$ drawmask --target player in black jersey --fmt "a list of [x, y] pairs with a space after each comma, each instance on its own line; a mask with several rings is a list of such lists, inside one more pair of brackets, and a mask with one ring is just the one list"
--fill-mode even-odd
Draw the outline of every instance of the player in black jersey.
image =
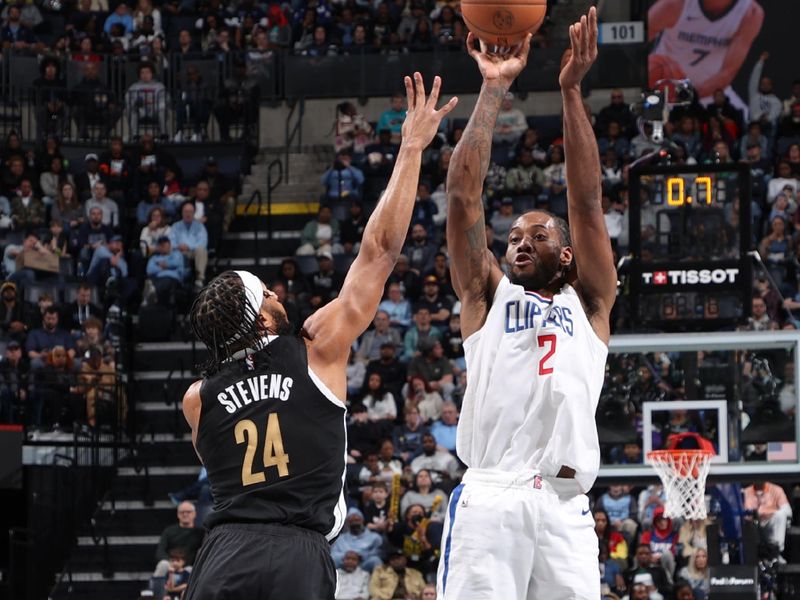
[[343, 493], [346, 446], [345, 409], [347, 359], [350, 347], [374, 318], [386, 281], [402, 248], [415, 202], [422, 152], [436, 134], [440, 121], [456, 104], [455, 98], [436, 111], [441, 81], [437, 76], [427, 101], [420, 73], [413, 78], [405, 77], [408, 111], [402, 130], [402, 142], [390, 182], [365, 228], [359, 253], [348, 273], [339, 296], [305, 321], [302, 338], [293, 336], [284, 309], [275, 296], [257, 277], [246, 271], [228, 271], [218, 276], [199, 294], [191, 313], [193, 330], [211, 353], [201, 381], [195, 382], [184, 395], [183, 407], [198, 455], [208, 470], [215, 510], [206, 521], [209, 532], [193, 569], [186, 600], [333, 600], [336, 576], [328, 545], [342, 527], [346, 510]]

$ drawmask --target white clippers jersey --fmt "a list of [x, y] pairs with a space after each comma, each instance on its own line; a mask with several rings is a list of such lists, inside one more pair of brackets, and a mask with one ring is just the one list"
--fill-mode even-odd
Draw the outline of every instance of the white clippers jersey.
[[457, 452], [463, 462], [473, 468], [492, 468], [512, 472], [537, 470], [544, 476], [556, 476], [562, 465], [575, 469], [576, 493], [585, 493], [590, 489], [597, 475], [600, 457], [595, 414], [604, 378], [607, 348], [592, 329], [575, 290], [567, 284], [551, 301], [531, 292], [503, 277], [498, 286], [484, 325], [464, 342], [468, 381], [457, 432]]
[[677, 61], [684, 71], [687, 77], [694, 82], [703, 82], [720, 72], [726, 54], [731, 44], [737, 43], [735, 36], [745, 15], [751, 6], [752, 0], [736, 0], [727, 13], [715, 20], [709, 20], [700, 6], [700, 0], [685, 0], [682, 12], [674, 26], [662, 32], [653, 53], [666, 55]]

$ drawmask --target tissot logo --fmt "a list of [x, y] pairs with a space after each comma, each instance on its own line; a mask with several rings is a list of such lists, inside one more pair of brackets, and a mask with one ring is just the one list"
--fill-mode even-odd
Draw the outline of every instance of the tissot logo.
[[675, 285], [690, 284], [718, 284], [735, 283], [739, 274], [739, 268], [729, 268], [725, 269], [677, 270], [646, 272], [642, 272], [642, 280], [645, 285], [665, 285], [670, 284]]

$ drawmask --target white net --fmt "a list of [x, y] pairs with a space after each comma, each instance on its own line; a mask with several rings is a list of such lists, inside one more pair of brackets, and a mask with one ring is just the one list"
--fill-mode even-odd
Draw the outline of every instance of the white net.
[[654, 467], [663, 483], [666, 499], [664, 514], [667, 518], [706, 519], [706, 509], [704, 497], [706, 480], [709, 470], [712, 453], [698, 450], [662, 451], [649, 452], [647, 459], [649, 463]]

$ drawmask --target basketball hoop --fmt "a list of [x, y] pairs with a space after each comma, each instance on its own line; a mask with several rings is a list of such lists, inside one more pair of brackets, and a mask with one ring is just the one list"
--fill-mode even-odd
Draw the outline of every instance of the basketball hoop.
[[[695, 433], [681, 433], [668, 436], [667, 449], [652, 451], [647, 454], [647, 461], [655, 469], [665, 488], [666, 500], [664, 513], [667, 518], [706, 519], [706, 510], [704, 498], [706, 481], [709, 471], [711, 458], [716, 454], [710, 441]], [[698, 447], [694, 449], [679, 448], [687, 439], [694, 439]]]

